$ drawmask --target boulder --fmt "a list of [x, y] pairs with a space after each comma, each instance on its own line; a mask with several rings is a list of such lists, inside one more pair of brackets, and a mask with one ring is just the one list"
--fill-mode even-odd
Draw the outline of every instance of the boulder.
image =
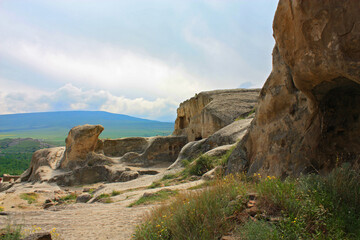
[[88, 193], [84, 193], [82, 194], [78, 196], [77, 195], [76, 202], [77, 203], [85, 203], [89, 201], [92, 197], [92, 195]]
[[55, 148], [51, 148], [38, 150], [33, 154], [30, 166], [21, 176], [21, 181], [44, 181], [49, 180], [52, 176], [54, 170], [60, 167], [61, 162], [64, 157], [64, 153], [65, 149], [64, 147], [57, 147]]
[[254, 109], [256, 105], [260, 89], [234, 89], [232, 90], [220, 90], [204, 92], [197, 94], [192, 98], [180, 104], [179, 108], [177, 110], [177, 118], [175, 122], [175, 129], [173, 134], [178, 136], [180, 135], [187, 136], [188, 141], [200, 140], [204, 138], [207, 138], [220, 129], [234, 122], [235, 119], [240, 118], [244, 118], [250, 114]]
[[357, 162], [360, 151], [360, 48], [360, 9], [358, 0], [336, 1], [324, 1], [280, 0], [275, 16], [273, 27], [276, 44], [273, 53], [273, 69], [261, 91], [255, 118], [248, 133], [239, 144], [230, 157], [228, 171], [233, 172], [245, 170], [250, 174], [258, 171], [263, 175], [279, 176], [283, 178], [290, 175], [297, 176], [301, 173], [315, 172], [320, 173], [326, 173], [343, 162]]
[[66, 140], [66, 149], [63, 161], [61, 163], [61, 168], [65, 168], [69, 169], [76, 168], [80, 164], [85, 161], [87, 156], [89, 152], [95, 152], [98, 141], [98, 137], [104, 129], [101, 125], [84, 125], [82, 126], [78, 126], [71, 129]]
[[7, 190], [11, 188], [14, 184], [15, 183], [3, 182], [1, 183], [0, 184], [0, 192], [6, 191]]

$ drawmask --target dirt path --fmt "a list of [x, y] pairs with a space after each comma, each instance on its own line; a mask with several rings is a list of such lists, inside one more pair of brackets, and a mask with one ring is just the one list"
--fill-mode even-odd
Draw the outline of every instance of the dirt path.
[[[27, 229], [31, 229], [33, 225], [41, 227], [42, 231], [49, 231], [55, 227], [62, 239], [70, 240], [89, 239], [130, 239], [135, 229], [136, 225], [140, 224], [144, 217], [145, 213], [150, 211], [155, 205], [140, 206], [129, 208], [128, 205], [136, 200], [146, 192], [156, 192], [162, 188], [152, 189], [140, 189], [138, 188], [149, 186], [153, 181], [163, 177], [164, 169], [161, 174], [150, 176], [145, 176], [135, 180], [123, 183], [115, 183], [105, 184], [103, 189], [96, 194], [109, 193], [113, 190], [139, 189], [127, 192], [111, 198], [115, 203], [104, 204], [106, 203], [94, 203], [90, 204], [80, 203], [52, 207], [51, 210], [19, 211], [6, 211], [11, 215], [7, 216], [0, 216], [0, 225], [6, 224], [9, 219], [23, 225]], [[199, 181], [187, 183], [165, 188], [178, 189], [185, 189], [203, 182]], [[12, 195], [17, 193], [8, 193]]]

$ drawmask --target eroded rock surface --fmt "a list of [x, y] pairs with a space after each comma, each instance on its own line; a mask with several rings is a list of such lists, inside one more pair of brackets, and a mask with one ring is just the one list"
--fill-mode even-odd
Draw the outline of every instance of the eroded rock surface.
[[66, 140], [66, 147], [44, 149], [37, 151], [33, 154], [32, 160], [29, 169], [22, 174], [21, 180], [34, 182], [45, 181], [64, 186], [91, 184], [98, 182], [118, 182], [129, 181], [147, 173], [152, 173], [157, 172], [147, 169], [143, 171], [131, 170], [127, 166], [147, 167], [164, 163], [171, 163], [175, 161], [181, 149], [187, 143], [187, 138], [183, 136], [177, 136], [142, 138], [129, 138], [110, 140], [99, 140], [98, 137], [104, 128], [100, 125], [85, 125], [72, 128]]
[[245, 135], [250, 125], [252, 118], [247, 119], [243, 119], [236, 121], [229, 125], [219, 130], [207, 138], [197, 141], [193, 141], [186, 144], [181, 150], [178, 157], [174, 163], [168, 168], [172, 169], [177, 168], [182, 166], [182, 161], [185, 159], [189, 160], [194, 159], [198, 157], [202, 154], [207, 154], [211, 156], [221, 155], [221, 153], [224, 153], [231, 148], [231, 145], [242, 139]]
[[180, 104], [179, 108], [177, 110], [177, 118], [175, 122], [175, 126], [174, 135], [182, 135], [187, 136], [188, 141], [200, 140], [204, 138], [207, 138], [220, 129], [234, 122], [235, 119], [247, 117], [254, 109], [258, 99], [260, 89], [233, 89], [231, 90], [220, 90], [204, 92], [199, 93], [194, 97]]
[[246, 170], [250, 174], [255, 172], [283, 177], [311, 172], [327, 172], [342, 162], [357, 162], [360, 151], [360, 84], [360, 14], [359, 1], [355, 0], [337, 1], [306, 1], [296, 0], [292, 1], [280, 0], [275, 17], [273, 26], [276, 43], [273, 53], [273, 70], [261, 91], [256, 116], [247, 135], [235, 150], [230, 158], [228, 171], [241, 171]]
[[85, 125], [81, 126], [77, 126], [71, 129], [66, 140], [66, 149], [64, 158], [61, 164], [61, 168], [75, 168], [77, 164], [81, 164], [81, 162], [85, 161], [88, 153], [93, 152], [96, 148], [98, 142], [98, 138], [101, 133], [104, 129], [104, 127], [100, 125]]

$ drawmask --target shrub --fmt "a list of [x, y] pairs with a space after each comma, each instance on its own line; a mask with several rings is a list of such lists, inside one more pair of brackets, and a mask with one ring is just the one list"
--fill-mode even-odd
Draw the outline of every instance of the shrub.
[[204, 155], [203, 155], [196, 159], [194, 164], [190, 164], [188, 171], [191, 175], [201, 176], [205, 173], [213, 168], [214, 166], [213, 159], [212, 161], [211, 157]]

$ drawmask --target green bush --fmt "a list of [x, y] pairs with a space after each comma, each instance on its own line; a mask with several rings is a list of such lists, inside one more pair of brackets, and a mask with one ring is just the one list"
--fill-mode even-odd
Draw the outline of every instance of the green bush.
[[356, 237], [360, 235], [360, 178], [359, 171], [352, 169], [347, 165], [345, 165], [334, 170], [326, 176], [313, 175], [303, 176], [297, 179], [291, 179], [289, 178], [284, 181], [273, 179], [262, 181], [258, 184], [258, 189], [264, 205], [269, 208], [276, 209], [281, 212], [283, 219], [278, 225], [277, 228], [280, 234], [288, 239], [359, 239]]
[[201, 176], [205, 173], [214, 168], [214, 165], [213, 160], [211, 157], [204, 155], [203, 155], [196, 159], [194, 164], [190, 164], [189, 170], [188, 170], [191, 175]]

